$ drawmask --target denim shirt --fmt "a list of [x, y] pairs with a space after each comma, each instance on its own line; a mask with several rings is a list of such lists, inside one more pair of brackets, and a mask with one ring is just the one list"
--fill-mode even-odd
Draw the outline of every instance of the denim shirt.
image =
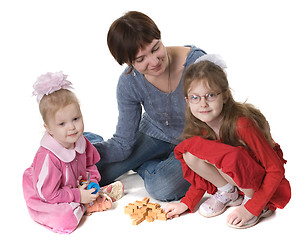
[[138, 131], [157, 139], [173, 144], [178, 144], [180, 136], [184, 127], [185, 121], [185, 109], [186, 103], [184, 97], [182, 85], [184, 73], [187, 67], [193, 63], [198, 58], [206, 53], [202, 50], [192, 45], [188, 45], [191, 49], [184, 65], [184, 70], [178, 86], [172, 93], [166, 93], [161, 91], [148, 82], [144, 76], [134, 68], [128, 75], [129, 67], [121, 74], [117, 87], [117, 98], [119, 115], [118, 118], [118, 123], [116, 128], [116, 132], [111, 139], [97, 144], [97, 147], [101, 156], [101, 160], [105, 162], [115, 162], [125, 160], [131, 153], [136, 140], [136, 136]]

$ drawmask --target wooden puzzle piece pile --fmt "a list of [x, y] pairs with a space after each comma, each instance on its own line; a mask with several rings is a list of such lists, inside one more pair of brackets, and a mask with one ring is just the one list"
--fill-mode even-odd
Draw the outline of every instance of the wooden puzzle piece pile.
[[125, 205], [124, 210], [125, 214], [130, 215], [130, 218], [133, 219], [132, 225], [137, 225], [139, 224], [145, 220], [148, 222], [152, 222], [155, 220], [161, 220], [166, 221], [167, 219], [167, 213], [165, 213], [158, 203], [153, 203], [149, 202], [150, 198], [146, 197], [141, 201], [136, 201], [133, 203], [129, 203], [126, 207]]

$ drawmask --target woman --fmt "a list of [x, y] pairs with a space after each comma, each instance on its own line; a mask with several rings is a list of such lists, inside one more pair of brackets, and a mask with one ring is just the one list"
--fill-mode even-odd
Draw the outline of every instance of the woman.
[[[112, 55], [120, 65], [127, 63], [127, 67], [120, 77], [117, 88], [117, 97], [119, 114], [116, 132], [113, 137], [107, 141], [101, 141], [96, 134], [86, 133], [85, 136], [94, 144], [101, 156], [101, 161], [96, 164], [102, 176], [101, 184], [105, 185], [129, 170], [134, 170], [143, 178], [146, 189], [152, 197], [164, 201], [176, 200], [184, 196], [190, 185], [183, 177], [180, 162], [174, 158], [174, 148], [179, 142], [178, 138], [184, 128], [185, 101], [182, 89], [182, 80], [185, 69], [206, 52], [194, 46], [176, 47], [165, 47], [161, 40], [161, 33], [152, 19], [140, 12], [130, 11], [112, 23], [108, 33], [107, 40], [108, 46]], [[144, 107], [144, 112], [142, 115], [142, 107]]]

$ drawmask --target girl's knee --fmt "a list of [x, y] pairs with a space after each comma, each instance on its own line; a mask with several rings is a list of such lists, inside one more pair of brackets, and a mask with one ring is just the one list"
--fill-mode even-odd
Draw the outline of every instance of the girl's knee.
[[262, 183], [263, 179], [265, 175], [265, 169], [258, 163], [256, 159], [251, 156], [246, 149], [240, 147], [236, 147], [232, 152], [225, 160], [221, 162], [221, 171], [230, 176], [239, 188], [244, 189], [250, 189], [256, 191], [258, 190]]
[[186, 163], [189, 167], [191, 165], [195, 165], [199, 162], [201, 162], [201, 159], [200, 159], [194, 155], [189, 152], [187, 152], [183, 154], [183, 158]]
[[83, 211], [81, 205], [80, 205], [76, 203], [65, 204], [67, 205], [71, 205], [63, 208], [61, 208], [61, 210], [57, 212], [56, 220], [54, 224], [53, 229], [57, 232], [66, 233], [70, 233], [74, 231], [77, 227], [82, 217], [84, 212]]
[[215, 166], [216, 165], [211, 164], [207, 161], [199, 158], [192, 154], [188, 152], [183, 155], [184, 160], [189, 167], [194, 171], [196, 171], [196, 169], [206, 169], [208, 166], [208, 164]]

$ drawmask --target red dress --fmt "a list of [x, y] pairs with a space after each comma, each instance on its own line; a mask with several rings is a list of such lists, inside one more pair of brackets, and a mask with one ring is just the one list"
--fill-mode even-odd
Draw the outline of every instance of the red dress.
[[240, 117], [237, 122], [237, 131], [240, 138], [249, 146], [249, 150], [243, 147], [234, 147], [217, 141], [207, 140], [201, 137], [197, 136], [187, 139], [175, 147], [175, 157], [181, 162], [184, 178], [191, 183], [189, 190], [181, 201], [186, 204], [191, 212], [206, 192], [213, 195], [218, 189], [212, 184], [198, 175], [188, 167], [183, 158], [184, 153], [189, 152], [193, 155], [201, 159], [206, 160], [231, 177], [240, 188], [247, 189], [253, 189], [255, 192], [253, 198], [245, 204], [246, 209], [254, 215], [258, 216], [266, 205], [272, 210], [279, 208], [284, 208], [291, 198], [291, 190], [290, 185], [284, 175], [285, 171], [283, 166], [286, 162], [283, 158], [283, 154], [278, 143], [273, 149], [265, 138], [261, 130], [250, 120], [244, 117]]

